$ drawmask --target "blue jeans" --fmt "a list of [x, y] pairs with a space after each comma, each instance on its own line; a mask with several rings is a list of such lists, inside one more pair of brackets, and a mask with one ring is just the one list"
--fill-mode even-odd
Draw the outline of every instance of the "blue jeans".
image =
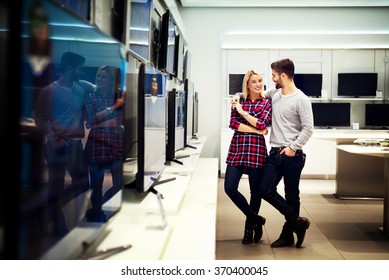
[[[301, 149], [297, 151], [294, 157], [287, 156], [277, 151], [271, 150], [264, 166], [260, 184], [260, 197], [277, 209], [280, 213], [284, 215], [287, 221], [294, 221], [299, 217], [300, 211], [300, 197], [299, 184], [302, 170], [305, 164], [306, 156]], [[284, 181], [284, 186], [285, 198], [280, 195], [277, 191], [277, 187], [282, 177]]]
[[[248, 220], [255, 220], [258, 214], [260, 207], [261, 203], [261, 199], [259, 195], [259, 184], [261, 177], [262, 172], [262, 168], [249, 168], [241, 166], [235, 166], [227, 165], [226, 171], [225, 175], [224, 186], [225, 193], [229, 196], [232, 201], [244, 214]], [[249, 182], [250, 190], [250, 202], [248, 203], [246, 199], [238, 190], [239, 183], [241, 178], [243, 174], [247, 174]]]

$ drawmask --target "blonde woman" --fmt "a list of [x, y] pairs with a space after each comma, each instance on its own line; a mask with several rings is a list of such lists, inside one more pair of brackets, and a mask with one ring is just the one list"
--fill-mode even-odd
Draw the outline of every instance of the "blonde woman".
[[[121, 188], [122, 180], [123, 140], [123, 130], [121, 126], [123, 115], [123, 111], [122, 106], [124, 102], [124, 96], [119, 89], [119, 69], [109, 66], [102, 66], [97, 70], [96, 77], [96, 89], [86, 96], [85, 104], [87, 111], [87, 124], [91, 129], [89, 133], [85, 149], [86, 158], [88, 163], [90, 176], [90, 182], [92, 190], [91, 200], [93, 209], [89, 209], [86, 215], [87, 220], [93, 222], [105, 222], [107, 218], [102, 210], [102, 204], [115, 194]], [[113, 186], [107, 190], [103, 198], [103, 183], [105, 175], [105, 170], [110, 170], [112, 175], [112, 180]]]
[[[261, 203], [261, 199], [259, 195], [259, 183], [265, 161], [267, 157], [267, 150], [264, 137], [267, 133], [267, 128], [270, 124], [271, 120], [271, 100], [264, 97], [263, 90], [264, 89], [262, 75], [258, 72], [251, 70], [245, 74], [242, 85], [242, 95], [238, 101], [232, 101], [230, 123], [230, 127], [234, 132], [230, 145], [226, 161], [227, 166], [225, 174], [224, 188], [226, 193], [232, 201], [242, 212], [246, 218], [244, 231], [243, 244], [248, 244], [254, 242], [258, 243], [262, 237], [263, 231], [262, 227], [265, 223], [266, 219], [258, 215]], [[240, 180], [243, 174], [247, 174], [250, 188], [250, 202], [248, 203], [246, 199], [238, 190]]]

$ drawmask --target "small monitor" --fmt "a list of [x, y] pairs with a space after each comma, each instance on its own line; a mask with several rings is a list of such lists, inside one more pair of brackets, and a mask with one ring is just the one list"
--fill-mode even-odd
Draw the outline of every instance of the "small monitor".
[[351, 103], [312, 103], [312, 107], [314, 120], [314, 126], [317, 127], [323, 128], [344, 127], [350, 127], [350, 117]]
[[229, 74], [229, 95], [233, 95], [238, 92], [242, 92], [242, 87], [243, 81], [245, 74]]
[[368, 127], [377, 128], [388, 129], [389, 125], [389, 104], [365, 104], [365, 126]]
[[296, 87], [300, 89], [303, 93], [310, 97], [314, 97], [316, 98], [321, 97], [322, 83], [322, 74], [318, 74], [304, 73], [305, 74], [296, 73], [294, 76], [294, 80]]
[[338, 73], [338, 96], [343, 97], [375, 97], [376, 95], [378, 75], [377, 73]]

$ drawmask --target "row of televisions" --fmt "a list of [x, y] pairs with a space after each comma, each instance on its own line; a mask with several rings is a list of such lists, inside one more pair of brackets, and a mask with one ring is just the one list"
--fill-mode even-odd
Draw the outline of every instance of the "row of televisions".
[[[378, 74], [376, 73], [338, 73], [338, 89], [337, 96], [342, 97], [376, 97]], [[322, 96], [321, 91], [322, 91], [323, 77], [322, 73], [296, 73], [294, 76], [294, 80], [296, 87], [306, 94], [307, 96], [317, 98]], [[229, 94], [232, 95], [237, 92], [241, 92], [242, 88], [243, 74], [230, 74], [229, 81]], [[362, 81], [357, 83], [354, 81]]]
[[[314, 127], [350, 127], [351, 123], [350, 117], [351, 115], [351, 103], [312, 103], [314, 122]], [[365, 128], [378, 129], [389, 129], [389, 104], [365, 104]]]
[[191, 56], [188, 50], [186, 50], [186, 43], [184, 37], [180, 33], [175, 20], [170, 11], [166, 10], [162, 15], [151, 5], [147, 5], [141, 1], [139, 2], [131, 1], [131, 12], [130, 33], [129, 35], [130, 39], [129, 48], [144, 60], [159, 70], [165, 73], [170, 77], [175, 77], [180, 83], [190, 78], [190, 62]]
[[[126, 95], [124, 126], [124, 152], [125, 164], [133, 164], [135, 168], [130, 170], [137, 170], [128, 174], [123, 171], [124, 185], [130, 187], [135, 187], [138, 192], [147, 192], [153, 187], [161, 183], [161, 176], [165, 166], [174, 163], [183, 164], [176, 155], [176, 152], [185, 149], [197, 149], [189, 143], [197, 139], [198, 131], [199, 103], [198, 92], [195, 92], [193, 81], [185, 80], [183, 89], [166, 90], [167, 75], [146, 63], [141, 63], [138, 75], [127, 75], [127, 84], [138, 84], [134, 89], [135, 93], [130, 93]], [[132, 88], [128, 85], [127, 89]]]
[[[95, 242], [106, 235], [106, 223], [121, 209], [122, 199], [122, 188], [114, 190], [107, 199], [101, 198], [104, 212], [104, 218], [88, 222], [87, 214], [91, 204], [91, 189], [81, 189], [78, 184], [68, 184], [71, 180], [68, 171], [65, 176], [66, 187], [55, 185], [55, 191], [50, 191], [47, 182], [47, 165], [43, 155], [45, 138], [42, 130], [34, 125], [35, 106], [37, 97], [43, 87], [58, 79], [59, 66], [55, 58], [60, 56], [64, 50], [73, 49], [77, 44], [82, 55], [87, 57], [82, 80], [95, 83], [96, 71], [100, 65], [111, 65], [121, 70], [122, 83], [126, 82], [126, 95], [124, 107], [124, 163], [134, 167], [131, 172], [123, 171], [123, 184], [135, 186], [138, 192], [147, 192], [152, 187], [161, 182], [161, 174], [165, 166], [175, 160], [177, 151], [184, 148], [189, 148], [189, 141], [197, 136], [198, 126], [198, 95], [194, 90], [194, 84], [186, 78], [184, 89], [167, 91], [167, 72], [142, 62], [139, 69], [125, 68], [127, 63], [117, 50], [121, 49], [120, 43], [105, 43], [107, 38], [111, 42], [111, 38], [98, 31], [94, 26], [84, 27], [85, 23], [66, 9], [56, 1], [46, 1], [24, 0], [21, 11], [9, 4], [0, 5], [0, 14], [15, 14], [12, 20], [1, 20], [0, 27], [6, 33], [0, 39], [0, 53], [3, 58], [10, 57], [16, 52], [12, 61], [4, 59], [1, 69], [8, 69], [11, 64], [15, 66], [15, 71], [1, 71], [1, 80], [6, 92], [10, 86], [8, 82], [17, 76], [19, 83], [15, 83], [12, 94], [5, 101], [4, 114], [9, 117], [3, 122], [9, 130], [4, 143], [13, 153], [4, 153], [5, 168], [3, 174], [12, 181], [12, 188], [3, 188], [1, 195], [1, 210], [6, 210], [13, 215], [0, 215], [0, 247], [0, 259], [77, 258], [95, 247]], [[32, 71], [27, 45], [31, 41], [28, 35], [28, 24], [32, 22], [28, 17], [31, 10], [42, 16], [48, 16], [49, 24], [56, 36], [50, 36], [50, 63], [39, 76]], [[112, 178], [108, 177], [103, 187], [104, 191], [112, 186]], [[68, 36], [67, 30], [64, 26], [75, 26], [72, 30], [75, 36]], [[91, 1], [61, 1], [81, 5]], [[96, 48], [105, 50], [98, 56], [91, 54]], [[152, 1], [142, 1], [141, 5], [152, 4]], [[62, 160], [64, 154], [60, 153], [56, 159]], [[57, 19], [64, 25], [59, 29]], [[19, 126], [15, 125], [18, 119], [22, 120]], [[128, 1], [112, 1], [123, 4]], [[23, 29], [19, 24], [24, 22]], [[11, 44], [15, 49], [8, 48]]]

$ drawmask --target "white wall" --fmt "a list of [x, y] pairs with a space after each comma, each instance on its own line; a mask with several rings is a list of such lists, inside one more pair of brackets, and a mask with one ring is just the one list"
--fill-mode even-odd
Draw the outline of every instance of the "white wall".
[[[191, 76], [195, 86], [195, 90], [199, 92], [200, 106], [200, 121], [199, 126], [200, 134], [209, 137], [202, 153], [202, 157], [219, 157], [220, 148], [221, 106], [226, 93], [222, 91], [222, 85], [225, 81], [221, 81], [222, 63], [222, 57], [221, 44], [223, 36], [227, 34], [238, 34], [247, 33], [248, 38], [253, 37], [253, 42], [261, 48], [260, 42], [254, 33], [309, 33], [389, 33], [389, 7], [379, 8], [244, 8], [186, 8], [180, 7], [180, 13], [185, 25], [187, 39], [192, 57], [192, 63]], [[287, 48], [292, 42], [285, 41], [279, 48]], [[240, 41], [235, 44], [239, 46]]]

